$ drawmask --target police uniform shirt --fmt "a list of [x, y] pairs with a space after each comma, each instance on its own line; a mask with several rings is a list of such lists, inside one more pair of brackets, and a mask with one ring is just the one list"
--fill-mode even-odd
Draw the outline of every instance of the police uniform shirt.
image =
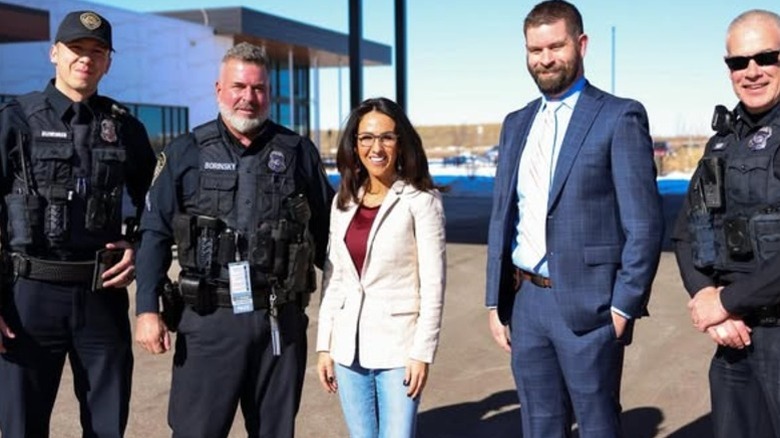
[[[91, 137], [101, 135], [99, 123], [104, 117], [115, 115], [118, 121], [115, 127], [115, 134], [126, 148], [125, 177], [124, 185], [133, 204], [137, 207], [143, 206], [144, 196], [149, 186], [154, 168], [155, 158], [145, 127], [136, 119], [130, 115], [113, 100], [99, 95], [95, 93], [84, 101], [88, 109], [87, 121], [91, 126]], [[20, 104], [14, 100], [0, 108], [0, 171], [2, 195], [9, 193], [13, 180], [20, 172], [16, 167], [17, 160], [12, 159], [18, 153], [17, 132], [21, 132], [29, 138], [42, 133], [32, 133]], [[48, 106], [44, 111], [52, 112], [46, 115], [49, 119], [62, 121], [64, 125], [51, 126], [52, 132], [62, 131], [64, 127], [69, 129], [73, 118], [73, 101], [56, 88], [52, 79], [41, 94], [45, 97]], [[74, 225], [70, 242], [71, 247], [75, 247], [85, 240], [78, 237], [86, 232], [82, 223]], [[90, 244], [90, 248], [78, 248], [76, 258], [93, 257], [96, 249]], [[3, 244], [7, 245], [5, 233], [3, 233]], [[115, 241], [121, 238], [117, 231]], [[75, 166], [78, 160], [74, 160], [70, 163]], [[108, 242], [102, 242], [101, 247]]]
[[[674, 228], [672, 239], [675, 240], [675, 251], [682, 278], [686, 288], [692, 295], [705, 287], [711, 286], [718, 285], [726, 285], [721, 294], [721, 300], [724, 307], [730, 314], [745, 314], [762, 306], [777, 304], [780, 300], [780, 256], [775, 256], [752, 273], [732, 272], [716, 272], [711, 269], [702, 270], [694, 266], [692, 251], [692, 237], [688, 228], [688, 219], [687, 215], [691, 208], [691, 187], [685, 198]], [[752, 115], [746, 112], [740, 103], [735, 111], [736, 115], [734, 130], [740, 139], [740, 147], [745, 147], [752, 135], [762, 127], [773, 126], [773, 134], [766, 139], [770, 146], [780, 144], [780, 103], [767, 112], [759, 115]], [[775, 178], [780, 179], [780, 148], [778, 148], [773, 161], [774, 166], [773, 170]], [[732, 133], [723, 138], [727, 143], [726, 147], [736, 147], [737, 140]], [[695, 173], [690, 181], [696, 181], [699, 173]]]
[[[136, 260], [137, 277], [136, 314], [159, 311], [157, 287], [166, 277], [172, 259], [171, 247], [174, 242], [172, 224], [174, 215], [179, 212], [192, 212], [197, 206], [197, 195], [200, 182], [200, 147], [192, 133], [180, 136], [167, 145], [159, 157], [154, 179], [150, 188], [141, 222], [142, 242]], [[318, 150], [311, 141], [269, 120], [265, 122], [260, 131], [249, 146], [245, 147], [232, 136], [220, 118], [215, 121], [220, 134], [222, 146], [227, 148], [235, 166], [227, 171], [252, 172], [254, 167], [264, 165], [258, 161], [262, 150], [275, 135], [283, 135], [297, 139], [297, 169], [295, 173], [304, 190], [312, 214], [309, 223], [309, 229], [315, 241], [315, 264], [321, 268], [324, 262], [329, 228], [329, 208], [334, 192], [323, 170]], [[236, 202], [234, 206], [240, 233], [242, 227], [254, 226], [256, 206], [250, 200], [256, 199], [254, 192], [258, 188], [251, 184], [242, 184], [257, 178], [242, 179], [239, 174], [238, 193], [226, 192], [224, 196], [235, 196]], [[221, 163], [229, 167], [231, 163]]]

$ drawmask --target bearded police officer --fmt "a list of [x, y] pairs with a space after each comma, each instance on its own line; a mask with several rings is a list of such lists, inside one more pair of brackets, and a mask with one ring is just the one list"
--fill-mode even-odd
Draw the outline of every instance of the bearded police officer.
[[[171, 142], [160, 156], [141, 225], [143, 242], [139, 250], [136, 341], [152, 353], [163, 353], [170, 348], [169, 328], [158, 313], [158, 292], [162, 287], [171, 260], [171, 245], [175, 242], [181, 271], [176, 289], [185, 306], [178, 325], [168, 419], [175, 436], [227, 437], [239, 401], [249, 436], [292, 437], [305, 368], [307, 315], [303, 311], [315, 286], [313, 265], [322, 266], [327, 243], [330, 201], [333, 195], [315, 146], [309, 141], [267, 119], [270, 104], [268, 62], [264, 49], [242, 42], [226, 52], [221, 64], [216, 89], [220, 117]], [[164, 320], [175, 325], [178, 314]]]
[[133, 251], [129, 237], [122, 235], [122, 200], [125, 187], [139, 212], [154, 169], [154, 156], [144, 127], [116, 102], [97, 93], [97, 85], [110, 66], [113, 47], [110, 22], [92, 11], [69, 12], [60, 25], [50, 55], [56, 75], [44, 91], [20, 96], [0, 110], [0, 174], [3, 271], [3, 306], [0, 321], [0, 430], [4, 438], [49, 436], [49, 422], [66, 355], [70, 359], [84, 436], [122, 437], [127, 421], [133, 363], [126, 286], [134, 280]]
[[690, 186], [688, 196], [675, 231], [676, 253], [685, 287], [693, 297], [688, 305], [694, 325], [702, 331], [706, 331], [718, 346], [709, 372], [712, 407], [712, 421], [717, 438], [749, 437], [753, 438], [780, 437], [780, 245], [780, 42], [780, 16], [770, 11], [754, 10], [743, 13], [732, 21], [727, 31], [725, 60], [734, 90], [740, 101], [732, 113], [722, 106], [716, 109], [712, 127], [718, 131], [709, 141]]

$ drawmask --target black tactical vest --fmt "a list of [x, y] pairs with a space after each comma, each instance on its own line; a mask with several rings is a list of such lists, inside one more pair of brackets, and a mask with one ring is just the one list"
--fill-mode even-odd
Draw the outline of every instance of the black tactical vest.
[[[713, 267], [718, 271], [741, 272], [754, 272], [758, 266], [780, 252], [780, 180], [774, 174], [775, 156], [780, 148], [780, 125], [775, 120], [771, 125], [759, 127], [740, 139], [733, 133], [713, 137], [708, 143], [691, 187], [701, 195], [693, 197], [689, 219], [689, 228], [694, 238], [694, 263], [700, 267]], [[708, 208], [703, 208], [704, 197], [710, 200]], [[719, 188], [712, 182], [716, 179], [722, 181]]]
[[[184, 212], [176, 215], [173, 225], [179, 260], [185, 275], [224, 285], [227, 281], [227, 263], [247, 260], [251, 267], [253, 290], [268, 290], [273, 286], [284, 302], [296, 294], [311, 292], [314, 288], [313, 253], [313, 241], [308, 228], [310, 213], [308, 202], [303, 193], [302, 181], [296, 178], [297, 163], [300, 138], [296, 135], [284, 132], [269, 122], [265, 135], [268, 139], [254, 161], [240, 161], [223, 142], [216, 121], [194, 128], [193, 134], [199, 147], [199, 186], [193, 198], [183, 201]], [[253, 163], [251, 170], [240, 167], [243, 163]]]
[[12, 157], [15, 173], [10, 193], [5, 198], [8, 214], [9, 243], [13, 251], [22, 252], [35, 257], [60, 259], [82, 259], [93, 257], [95, 251], [107, 243], [121, 239], [122, 201], [126, 147], [118, 133], [121, 129], [124, 112], [110, 99], [99, 96], [89, 130], [88, 145], [91, 162], [84, 167], [88, 169], [87, 175], [76, 179], [74, 172], [77, 160], [72, 129], [57, 116], [43, 93], [35, 92], [17, 98], [29, 126], [29, 133], [15, 149], [17, 155]]

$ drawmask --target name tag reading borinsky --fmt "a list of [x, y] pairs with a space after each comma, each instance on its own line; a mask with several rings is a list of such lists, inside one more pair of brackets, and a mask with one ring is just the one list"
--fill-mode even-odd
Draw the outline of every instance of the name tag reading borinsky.
[[228, 263], [229, 277], [229, 285], [232, 305], [234, 314], [238, 314], [252, 312], [254, 309], [250, 275], [250, 267], [248, 261]]
[[68, 132], [56, 131], [41, 131], [40, 136], [42, 138], [52, 138], [67, 139], [68, 137]]

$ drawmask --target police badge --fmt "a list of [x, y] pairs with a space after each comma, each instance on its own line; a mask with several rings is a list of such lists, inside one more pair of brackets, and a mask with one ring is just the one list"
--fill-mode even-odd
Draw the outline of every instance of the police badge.
[[101, 138], [107, 142], [112, 143], [116, 142], [117, 140], [116, 126], [114, 121], [111, 119], [102, 119], [100, 125], [100, 134]]
[[279, 151], [271, 151], [269, 156], [269, 160], [267, 165], [269, 169], [276, 173], [281, 173], [285, 171], [287, 167], [284, 154]]
[[766, 147], [768, 139], [772, 136], [772, 127], [768, 126], [764, 126], [757, 131], [749, 141], [748, 145], [749, 149], [754, 151], [763, 149]]
[[80, 21], [84, 27], [90, 30], [94, 30], [100, 27], [102, 22], [101, 18], [97, 14], [90, 12], [86, 12], [80, 15]]

